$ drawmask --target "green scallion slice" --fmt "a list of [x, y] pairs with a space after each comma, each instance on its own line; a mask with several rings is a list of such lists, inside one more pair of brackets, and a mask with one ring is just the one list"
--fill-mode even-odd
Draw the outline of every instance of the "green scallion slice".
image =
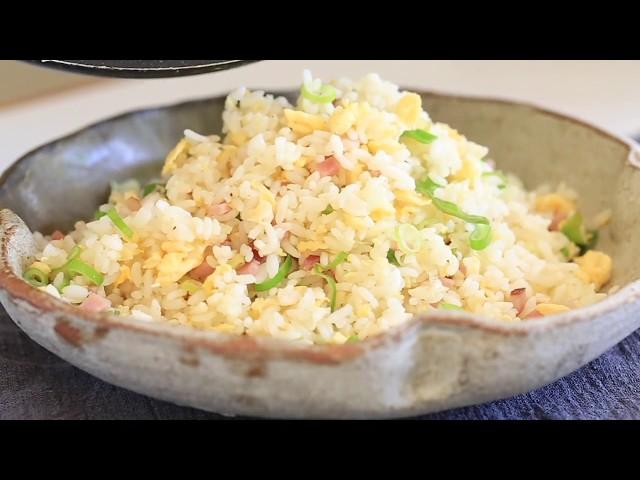
[[419, 252], [421, 244], [421, 240], [420, 233], [416, 227], [410, 224], [401, 224], [395, 228], [395, 238], [401, 251], [406, 254], [414, 254]]
[[143, 193], [143, 198], [157, 190], [159, 188], [164, 188], [165, 185], [160, 183], [150, 183], [143, 188], [142, 195]]
[[485, 249], [489, 245], [491, 241], [491, 229], [490, 225], [482, 223], [483, 224], [476, 224], [476, 225], [472, 233], [470, 234], [469, 239], [470, 245], [472, 249], [477, 251]]
[[131, 239], [133, 236], [133, 230], [126, 224], [122, 218], [112, 206], [106, 213], [113, 223], [121, 232], [126, 238]]
[[352, 335], [347, 339], [346, 343], [354, 343], [360, 341], [360, 339], [358, 335]]
[[316, 274], [323, 278], [329, 286], [331, 292], [330, 295], [330, 306], [331, 312], [334, 312], [336, 308], [337, 296], [337, 285], [335, 279], [331, 275], [327, 275], [323, 273], [322, 266], [317, 264], [314, 268]]
[[453, 304], [442, 302], [439, 305], [439, 309], [446, 310], [452, 310], [461, 311], [464, 309], [461, 307]]
[[398, 267], [400, 267], [400, 264], [396, 257], [395, 252], [393, 249], [389, 249], [387, 253], [387, 259], [389, 262], [389, 263]]
[[103, 217], [107, 215], [107, 213], [103, 211], [99, 210], [97, 210], [94, 215], [94, 219], [97, 220], [98, 220]]
[[317, 92], [313, 91], [308, 88], [306, 84], [303, 84], [301, 91], [303, 97], [308, 100], [314, 103], [323, 104], [331, 103], [335, 100], [337, 93], [334, 87], [328, 84], [323, 84]]
[[502, 171], [496, 170], [497, 171], [485, 172], [481, 176], [486, 177], [495, 176], [501, 180], [501, 182], [497, 185], [499, 189], [503, 189], [506, 188], [507, 184], [507, 177]]
[[579, 246], [587, 246], [589, 242], [589, 238], [588, 233], [585, 228], [582, 215], [577, 212], [564, 222], [562, 226], [561, 231], [570, 241]]
[[437, 136], [426, 131], [421, 129], [417, 129], [413, 130], [408, 130], [402, 133], [401, 138], [410, 138], [419, 142], [423, 144], [430, 144], [438, 138]]
[[435, 190], [439, 188], [443, 188], [445, 186], [434, 182], [429, 176], [424, 180], [420, 181], [416, 181], [416, 191], [426, 196], [431, 197], [435, 194]]
[[327, 215], [333, 212], [334, 210], [334, 208], [330, 205], [329, 205], [320, 213], [323, 215]]
[[275, 276], [262, 282], [255, 285], [255, 291], [260, 292], [267, 291], [279, 285], [287, 276], [291, 270], [293, 261], [291, 256], [289, 254], [279, 269]]
[[491, 240], [491, 226], [488, 218], [482, 216], [469, 214], [463, 211], [459, 206], [452, 202], [435, 197], [435, 190], [443, 186], [433, 182], [428, 176], [426, 180], [416, 182], [416, 191], [431, 198], [433, 204], [437, 209], [446, 214], [460, 219], [468, 223], [475, 224], [476, 227], [470, 236], [470, 244], [472, 249], [477, 250], [481, 250], [487, 247]]
[[191, 294], [193, 294], [200, 290], [203, 287], [202, 283], [197, 281], [193, 279], [185, 279], [180, 283], [180, 287], [187, 292]]
[[27, 282], [36, 287], [40, 287], [45, 286], [49, 284], [49, 280], [48, 276], [45, 272], [33, 267], [28, 269], [24, 272], [23, 277]]
[[341, 252], [336, 255], [333, 261], [326, 265], [322, 265], [318, 264], [314, 267], [320, 271], [334, 270], [337, 266], [347, 260], [348, 254], [347, 252]]
[[82, 275], [88, 279], [93, 283], [98, 286], [102, 285], [104, 281], [104, 276], [88, 264], [77, 258], [74, 258], [66, 263], [65, 268], [66, 272]]

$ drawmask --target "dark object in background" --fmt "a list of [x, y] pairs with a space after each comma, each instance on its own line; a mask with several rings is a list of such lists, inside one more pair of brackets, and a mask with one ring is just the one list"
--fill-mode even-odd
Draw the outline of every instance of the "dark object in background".
[[235, 68], [250, 63], [256, 62], [256, 60], [28, 60], [27, 62], [38, 65], [73, 72], [91, 75], [126, 78], [159, 78], [196, 75]]

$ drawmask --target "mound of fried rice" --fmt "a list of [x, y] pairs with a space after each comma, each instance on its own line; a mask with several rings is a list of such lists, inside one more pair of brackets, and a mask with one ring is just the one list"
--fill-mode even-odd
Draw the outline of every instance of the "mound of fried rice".
[[[345, 79], [324, 83], [304, 71], [303, 85], [307, 92], [332, 92], [331, 101], [301, 94], [295, 106], [282, 98], [240, 87], [226, 98], [222, 136], [187, 130], [166, 159], [158, 185], [141, 185], [134, 180], [113, 186], [108, 203], [99, 208], [102, 213], [113, 207], [132, 235], [127, 236], [107, 214], [94, 221], [78, 221], [70, 233], [34, 234], [39, 251], [30, 267], [46, 273], [49, 283], [38, 288], [82, 309], [239, 335], [270, 336], [310, 343], [340, 343], [361, 340], [409, 320], [415, 314], [458, 309], [506, 322], [529, 321], [597, 302], [606, 295], [599, 290], [611, 279], [611, 257], [595, 250], [581, 251], [562, 231], [563, 223], [578, 211], [576, 195], [565, 186], [528, 193], [516, 177], [497, 174], [487, 148], [470, 141], [448, 125], [433, 122], [422, 106], [421, 97], [371, 74], [357, 81]], [[487, 218], [491, 227], [490, 242], [481, 248], [473, 248], [469, 240], [475, 226], [434, 206], [435, 196], [469, 214]], [[99, 285], [84, 274], [65, 275], [61, 270], [75, 246], [81, 246], [80, 260], [104, 277]], [[426, 177], [438, 187], [432, 197], [416, 188]], [[291, 270], [266, 290], [257, 289], [282, 273], [289, 258]], [[428, 131], [429, 142], [402, 134]]]

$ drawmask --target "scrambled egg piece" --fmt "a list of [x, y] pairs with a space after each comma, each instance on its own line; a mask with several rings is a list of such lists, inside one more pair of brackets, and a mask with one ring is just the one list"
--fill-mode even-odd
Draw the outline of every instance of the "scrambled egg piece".
[[130, 269], [127, 265], [122, 265], [120, 269], [120, 273], [114, 284], [114, 287], [118, 287], [118, 286], [131, 278], [130, 275]]
[[590, 282], [592, 283], [599, 289], [610, 280], [612, 272], [612, 260], [610, 256], [598, 251], [590, 250], [584, 255], [575, 259], [575, 263], [577, 263]]
[[383, 151], [391, 155], [406, 147], [394, 140], [378, 141], [371, 140], [367, 143], [367, 147], [370, 153], [374, 155], [379, 151]]
[[297, 111], [289, 109], [285, 109], [284, 112], [286, 124], [296, 134], [300, 136], [308, 135], [317, 130], [327, 130], [327, 123], [321, 115], [314, 115], [301, 111]]
[[166, 157], [165, 162], [163, 166], [161, 174], [164, 176], [171, 174], [176, 168], [180, 166], [178, 160], [182, 160], [186, 159], [186, 154], [188, 147], [188, 143], [186, 139], [187, 138], [183, 138]]
[[298, 242], [297, 249], [301, 252], [313, 252], [326, 249], [327, 247], [326, 243], [321, 241], [303, 241]]
[[576, 207], [573, 201], [557, 193], [553, 193], [538, 197], [535, 202], [535, 209], [539, 212], [560, 213], [568, 216], [575, 211]]
[[395, 209], [379, 208], [374, 210], [370, 213], [370, 216], [373, 220], [377, 222], [382, 220], [385, 218], [389, 217], [393, 217], [395, 214]]
[[408, 93], [402, 97], [396, 106], [395, 112], [402, 122], [408, 125], [413, 125], [417, 122], [422, 111], [422, 106], [421, 97], [414, 93]]
[[339, 106], [334, 112], [329, 120], [328, 124], [330, 132], [342, 135], [345, 133], [355, 124], [357, 117], [355, 111], [351, 106], [345, 107]]
[[395, 203], [396, 208], [400, 209], [407, 205], [422, 207], [428, 205], [430, 202], [422, 195], [412, 190], [395, 190], [394, 193], [396, 198]]
[[169, 283], [176, 282], [191, 270], [201, 264], [203, 260], [203, 256], [205, 248], [204, 246], [193, 247], [195, 248], [190, 252], [173, 252], [165, 254], [157, 267], [158, 273], [157, 281], [163, 286]]
[[537, 305], [535, 310], [544, 316], [561, 313], [566, 312], [570, 310], [570, 308], [563, 305], [546, 303], [541, 304]]
[[248, 139], [247, 135], [240, 131], [235, 131], [230, 133], [227, 137], [227, 138], [233, 145], [238, 146], [238, 147], [243, 145], [247, 140]]

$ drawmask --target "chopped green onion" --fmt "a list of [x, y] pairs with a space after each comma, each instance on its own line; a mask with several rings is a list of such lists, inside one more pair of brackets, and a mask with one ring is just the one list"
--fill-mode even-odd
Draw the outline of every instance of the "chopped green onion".
[[292, 257], [288, 255], [284, 262], [280, 267], [278, 271], [275, 276], [262, 282], [254, 285], [257, 292], [267, 291], [279, 285], [287, 276], [289, 274], [292, 267]]
[[588, 232], [587, 231], [589, 239], [587, 244], [585, 247], [585, 251], [580, 253], [585, 254], [587, 250], [593, 249], [597, 245], [599, 238], [599, 234], [598, 230], [590, 230]]
[[131, 229], [124, 221], [112, 206], [106, 213], [113, 223], [122, 233], [126, 238], [131, 239], [133, 236], [133, 232]]
[[69, 261], [68, 261], [65, 267], [66, 272], [78, 274], [83, 276], [90, 280], [93, 284], [100, 286], [104, 280], [104, 276], [88, 264], [77, 258], [75, 258]]
[[571, 258], [571, 253], [570, 255], [569, 248], [566, 246], [561, 249], [560, 250], [560, 251], [567, 260]]
[[588, 234], [584, 226], [582, 215], [577, 212], [566, 220], [562, 226], [561, 231], [569, 240], [579, 246], [587, 246], [589, 242]]
[[335, 100], [337, 93], [334, 87], [328, 84], [323, 84], [317, 92], [312, 91], [308, 88], [306, 84], [303, 84], [301, 91], [303, 97], [308, 100], [314, 103], [323, 104], [331, 103]]
[[432, 197], [434, 195], [437, 188], [442, 188], [445, 186], [434, 182], [429, 176], [424, 180], [416, 182], [416, 191], [426, 196]]
[[439, 304], [439, 308], [445, 310], [455, 310], [460, 311], [464, 310], [463, 308], [457, 305], [444, 302], [442, 302]]
[[468, 223], [477, 224], [484, 224], [489, 225], [489, 221], [486, 217], [475, 215], [468, 214], [462, 210], [459, 206], [452, 202], [433, 197], [432, 199], [433, 203], [440, 211], [444, 213], [458, 218]]
[[346, 260], [348, 256], [348, 253], [343, 251], [338, 253], [332, 262], [330, 262], [325, 268], [324, 266], [324, 270], [334, 270], [335, 268]]
[[115, 316], [120, 316], [121, 313], [120, 312], [118, 309], [110, 309], [112, 310], [108, 310], [108, 313]]
[[352, 335], [347, 339], [346, 343], [352, 343], [360, 341], [360, 339], [358, 335]]
[[490, 244], [491, 240], [491, 226], [486, 224], [476, 224], [474, 231], [470, 234], [469, 239], [471, 248], [478, 251], [486, 248]]
[[48, 275], [44, 272], [36, 268], [33, 267], [28, 269], [24, 272], [23, 277], [27, 282], [36, 287], [40, 287], [48, 285], [49, 283]]
[[421, 129], [416, 129], [414, 130], [408, 130], [402, 133], [401, 138], [410, 138], [424, 144], [430, 144], [438, 138], [437, 136], [426, 131]]
[[108, 215], [107, 214], [106, 212], [99, 210], [97, 210], [94, 215], [94, 219], [97, 220], [98, 220], [104, 216]]
[[323, 215], [327, 215], [333, 212], [334, 210], [334, 208], [330, 205], [329, 205], [320, 213]]
[[82, 252], [82, 248], [77, 245], [72, 248], [67, 258], [67, 262], [74, 259], [79, 257]]
[[389, 263], [398, 267], [400, 266], [400, 264], [396, 257], [395, 252], [393, 249], [389, 249], [387, 253], [387, 259], [389, 262]]
[[164, 184], [158, 183], [150, 183], [143, 188], [143, 198], [157, 190], [160, 187], [164, 187]]
[[465, 212], [455, 203], [440, 199], [434, 196], [436, 189], [442, 186], [437, 184], [428, 177], [425, 180], [416, 182], [416, 191], [431, 198], [434, 206], [442, 212], [460, 219], [468, 223], [476, 224], [476, 227], [470, 236], [470, 244], [472, 249], [477, 250], [481, 250], [487, 247], [491, 240], [491, 226], [488, 218], [482, 216], [469, 214]]
[[507, 184], [507, 178], [505, 174], [501, 171], [499, 170], [495, 170], [497, 171], [485, 172], [481, 176], [486, 177], [495, 176], [501, 180], [501, 183], [497, 185], [499, 189], [503, 189], [506, 188]]
[[314, 268], [316, 274], [325, 279], [330, 288], [331, 292], [330, 297], [330, 304], [331, 312], [335, 312], [337, 297], [337, 287], [335, 279], [331, 275], [327, 275], [322, 272], [322, 266], [317, 264], [316, 264]]
[[191, 294], [193, 294], [200, 290], [203, 286], [202, 283], [197, 281], [193, 279], [186, 279], [180, 283], [180, 287], [187, 292]]
[[320, 269], [320, 271], [333, 270], [339, 265], [345, 261], [347, 260], [348, 254], [347, 252], [341, 252], [336, 255], [336, 256], [333, 261], [326, 265], [323, 265], [317, 264], [315, 268]]
[[454, 310], [459, 311], [463, 310], [463, 308], [459, 306], [453, 304], [442, 302], [439, 304], [439, 308], [443, 310]]
[[410, 224], [401, 224], [395, 228], [395, 238], [401, 251], [406, 254], [414, 254], [419, 252], [421, 243], [420, 233], [416, 227]]

